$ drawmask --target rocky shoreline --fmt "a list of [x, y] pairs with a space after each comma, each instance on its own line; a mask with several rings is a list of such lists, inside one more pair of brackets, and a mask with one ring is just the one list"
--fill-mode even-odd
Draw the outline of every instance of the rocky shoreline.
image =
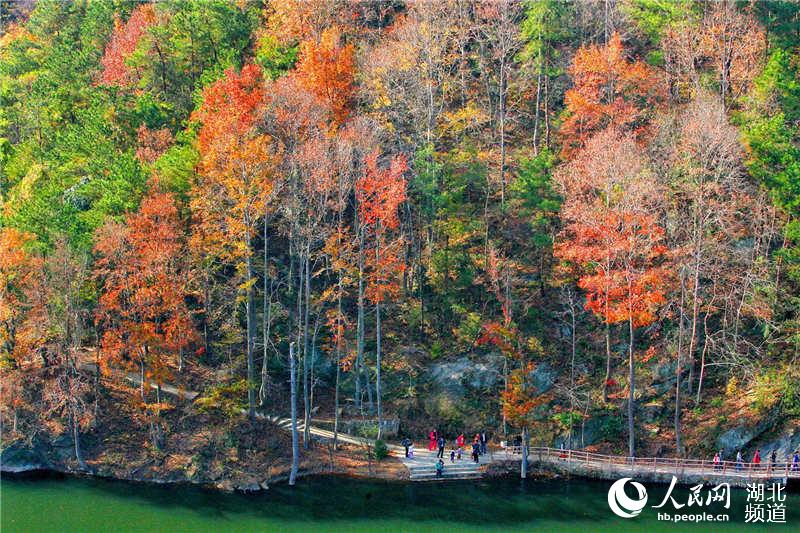
[[[119, 465], [106, 462], [88, 461], [87, 468], [82, 469], [65, 453], [59, 453], [60, 447], [56, 446], [46, 451], [40, 446], [27, 446], [18, 441], [4, 448], [0, 454], [0, 474], [10, 477], [36, 475], [37, 473], [82, 476], [138, 483], [169, 484], [188, 484], [230, 492], [254, 493], [267, 490], [271, 485], [288, 482], [289, 463], [267, 468], [267, 475], [245, 471], [235, 475], [212, 477], [196, 471], [192, 476], [184, 469], [163, 470], [161, 475], [150, 468], [141, 466], [124, 468]], [[302, 461], [297, 474], [298, 478], [321, 475], [346, 476], [346, 477], [402, 481], [407, 479], [407, 473], [402, 465], [392, 459], [371, 463], [354, 461], [354, 450], [343, 450], [332, 465], [312, 455]]]

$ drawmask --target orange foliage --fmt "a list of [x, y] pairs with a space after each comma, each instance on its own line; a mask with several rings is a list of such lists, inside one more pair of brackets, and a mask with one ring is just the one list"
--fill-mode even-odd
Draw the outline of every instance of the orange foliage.
[[741, 11], [732, 1], [708, 3], [706, 12], [699, 25], [680, 23], [666, 29], [663, 40], [665, 58], [676, 74], [674, 83], [679, 94], [696, 97], [701, 81], [702, 70], [709, 67], [716, 74], [719, 91], [723, 101], [730, 96], [739, 97], [749, 90], [755, 77], [761, 72], [767, 41], [765, 32], [748, 7]]
[[137, 131], [137, 136], [138, 146], [136, 150], [136, 156], [139, 161], [143, 163], [152, 163], [157, 159], [169, 148], [173, 141], [172, 133], [166, 128], [155, 130], [150, 130], [146, 125], [142, 124]]
[[626, 211], [619, 207], [609, 207], [594, 205], [587, 208], [583, 219], [568, 224], [566, 231], [567, 238], [556, 244], [554, 252], [556, 256], [582, 266], [584, 273], [577, 284], [587, 292], [586, 308], [610, 324], [632, 319], [634, 326], [642, 326], [652, 323], [656, 318], [654, 312], [665, 301], [663, 289], [667, 272], [656, 264], [665, 255], [668, 249], [663, 245], [664, 231], [656, 222], [655, 217], [649, 214]]
[[651, 67], [640, 61], [629, 61], [625, 56], [621, 39], [616, 32], [605, 46], [584, 46], [577, 51], [570, 71], [574, 86], [565, 93], [566, 118], [561, 128], [561, 134], [564, 139], [563, 155], [568, 158], [595, 133], [611, 125], [621, 130], [630, 130], [637, 136], [643, 133], [647, 118], [655, 106], [663, 97], [663, 89], [660, 77]]
[[403, 243], [401, 238], [391, 238], [391, 231], [398, 229], [399, 223], [398, 208], [406, 200], [406, 181], [403, 175], [407, 169], [407, 162], [405, 156], [400, 155], [393, 157], [388, 168], [382, 169], [378, 167], [378, 152], [376, 148], [365, 160], [365, 172], [363, 177], [357, 181], [356, 186], [359, 214], [364, 225], [373, 227], [374, 239], [374, 254], [368, 254], [366, 262], [369, 274], [366, 295], [374, 303], [386, 301], [400, 293], [396, 277], [405, 270], [405, 265], [400, 257]]
[[135, 75], [125, 63], [128, 57], [133, 54], [142, 38], [146, 35], [149, 28], [156, 23], [156, 13], [152, 4], [146, 3], [139, 5], [133, 10], [129, 19], [124, 24], [116, 14], [114, 29], [101, 60], [102, 70], [100, 74], [99, 83], [103, 85], [124, 87], [129, 85], [135, 81]]
[[296, 70], [301, 85], [320, 100], [331, 112], [335, 125], [342, 125], [350, 113], [350, 105], [355, 89], [354, 77], [355, 73], [355, 51], [352, 45], [342, 45], [338, 29], [334, 27], [324, 30], [319, 40], [306, 40], [301, 43], [299, 58]]
[[260, 107], [264, 105], [266, 98], [266, 93], [263, 85], [261, 68], [253, 63], [242, 67], [240, 74], [231, 69], [227, 69], [223, 77], [204, 89], [202, 95], [202, 102], [198, 109], [192, 113], [191, 120], [202, 123], [198, 137], [200, 152], [207, 153], [215, 150], [223, 152], [225, 147], [237, 137], [247, 135], [257, 119]]
[[406, 181], [403, 175], [408, 167], [406, 157], [402, 155], [393, 156], [389, 168], [383, 169], [378, 168], [378, 151], [377, 149], [365, 158], [365, 170], [364, 175], [357, 183], [357, 196], [359, 204], [359, 212], [364, 223], [370, 225], [378, 225], [384, 229], [397, 229], [399, 225], [398, 207], [406, 200]]
[[513, 424], [519, 427], [524, 427], [530, 424], [529, 416], [534, 409], [548, 401], [549, 397], [540, 393], [530, 381], [530, 375], [535, 369], [535, 364], [528, 363], [519, 368], [514, 370], [509, 374], [507, 387], [502, 391], [501, 396], [503, 414]]
[[647, 169], [632, 138], [609, 128], [591, 138], [583, 149], [557, 174], [566, 195], [562, 213], [566, 224], [554, 251], [555, 256], [576, 265], [583, 273], [577, 284], [587, 292], [586, 307], [609, 324], [631, 319], [637, 327], [655, 320], [654, 312], [664, 301], [663, 289], [666, 273], [659, 265], [667, 250], [663, 243], [664, 231], [658, 224], [652, 208], [659, 192], [653, 181], [648, 179]]
[[101, 339], [101, 365], [106, 373], [112, 365], [132, 370], [139, 365], [147, 369], [147, 377], [161, 383], [167, 378], [170, 359], [192, 342], [196, 335], [185, 299], [188, 291], [187, 286], [186, 271], [182, 262], [185, 252], [176, 206], [170, 194], [157, 191], [157, 186], [151, 183], [151, 191], [142, 201], [139, 211], [127, 216], [124, 224], [109, 222], [98, 231], [95, 253], [99, 255], [95, 269], [95, 275], [103, 285], [95, 320], [103, 331]]
[[328, 26], [336, 14], [336, 7], [332, 1], [282, 0], [272, 0], [269, 5], [270, 9], [267, 19], [267, 25], [269, 32], [275, 36], [280, 43], [288, 45], [305, 40], [318, 38], [324, 28]]
[[30, 357], [31, 352], [40, 344], [40, 338], [44, 333], [39, 326], [42, 322], [36, 318], [40, 314], [35, 311], [43, 305], [40, 300], [41, 272], [42, 263], [41, 259], [26, 252], [24, 247], [33, 241], [33, 236], [9, 227], [0, 229], [0, 356], [4, 359], [14, 359], [17, 364]]
[[518, 333], [515, 328], [492, 321], [483, 324], [483, 331], [477, 342], [478, 345], [482, 345], [491, 344], [497, 347], [505, 356], [517, 358], [520, 355], [516, 340]]
[[211, 248], [213, 252], [232, 259], [240, 259], [250, 254], [248, 243], [258, 219], [263, 214], [272, 190], [272, 174], [276, 159], [271, 138], [258, 132], [255, 124], [266, 101], [266, 94], [261, 78], [261, 69], [256, 65], [246, 65], [239, 74], [229, 69], [223, 78], [205, 88], [201, 104], [191, 117], [201, 123], [198, 139], [200, 153], [199, 178], [192, 192], [192, 208], [198, 224], [198, 244]]

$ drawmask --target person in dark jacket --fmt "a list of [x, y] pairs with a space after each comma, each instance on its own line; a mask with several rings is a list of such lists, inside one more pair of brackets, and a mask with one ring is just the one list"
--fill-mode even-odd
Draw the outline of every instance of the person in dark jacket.
[[487, 453], [488, 439], [487, 433], [484, 431], [480, 433], [481, 454], [484, 455]]
[[475, 442], [473, 443], [472, 452], [472, 456], [475, 463], [479, 463], [480, 447], [480, 446], [479, 442]]
[[406, 438], [401, 442], [405, 450], [405, 457], [408, 458], [409, 456], [409, 447], [410, 447], [412, 443], [410, 439]]
[[436, 472], [436, 476], [437, 478], [441, 478], [443, 476], [444, 464], [443, 460], [440, 459], [436, 464], [435, 466]]
[[438, 439], [438, 452], [437, 457], [439, 458], [443, 458], [446, 444], [446, 441], [442, 435]]

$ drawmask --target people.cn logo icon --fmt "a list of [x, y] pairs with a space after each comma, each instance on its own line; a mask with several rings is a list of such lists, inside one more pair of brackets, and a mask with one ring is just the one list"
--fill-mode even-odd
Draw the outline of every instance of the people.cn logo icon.
[[[624, 518], [632, 518], [638, 515], [646, 505], [648, 497], [645, 487], [641, 484], [630, 479], [632, 478], [622, 478], [611, 485], [608, 494], [608, 504], [612, 511], [618, 516]], [[638, 499], [630, 499], [625, 492], [625, 484], [631, 480], [631, 485], [638, 491]]]

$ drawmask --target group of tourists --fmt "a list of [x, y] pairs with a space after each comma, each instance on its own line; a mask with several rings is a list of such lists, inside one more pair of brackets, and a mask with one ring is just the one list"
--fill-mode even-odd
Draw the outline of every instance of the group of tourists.
[[[787, 456], [787, 467], [790, 462], [790, 468], [792, 472], [800, 471], [800, 450], [796, 450], [792, 456]], [[722, 470], [724, 465], [723, 452], [721, 449], [715, 455], [713, 459], [714, 470]], [[762, 458], [760, 449], [756, 449], [751, 461], [751, 468], [756, 469], [761, 468]], [[744, 460], [741, 449], [736, 453], [735, 469], [740, 472], [744, 467]], [[777, 464], [777, 450], [772, 450], [769, 456], [768, 470], [773, 470]]]
[[[483, 431], [475, 434], [472, 440], [471, 458], [474, 462], [479, 463], [481, 455], [485, 455], [488, 451], [488, 437], [487, 432]], [[428, 447], [429, 451], [434, 451], [438, 450], [436, 457], [443, 461], [447, 444], [447, 439], [434, 428], [428, 433], [429, 442]], [[462, 431], [454, 440], [451, 445], [449, 455], [451, 463], [462, 459], [462, 455], [466, 444], [466, 438]]]
[[[432, 452], [436, 451], [437, 462], [436, 467], [437, 476], [441, 478], [444, 468], [444, 460], [447, 447], [448, 441], [438, 430], [432, 429], [428, 435], [428, 450]], [[470, 457], [476, 463], [480, 463], [480, 456], [488, 453], [488, 434], [484, 431], [475, 434], [472, 439]], [[462, 431], [451, 443], [449, 453], [449, 457], [451, 464], [461, 460], [466, 448], [467, 440]], [[405, 438], [401, 443], [405, 450], [405, 458], [414, 458], [414, 447], [413, 443], [409, 438]]]

